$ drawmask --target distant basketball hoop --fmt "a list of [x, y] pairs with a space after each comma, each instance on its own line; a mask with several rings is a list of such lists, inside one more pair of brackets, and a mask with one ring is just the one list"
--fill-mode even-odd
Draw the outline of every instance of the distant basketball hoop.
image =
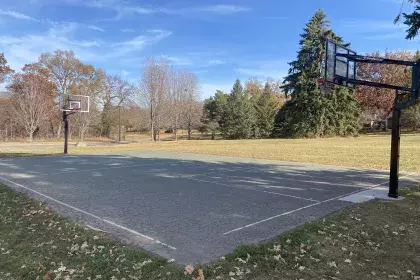
[[89, 113], [90, 107], [90, 103], [89, 96], [77, 95], [73, 95], [68, 94], [60, 96], [59, 100], [60, 106], [60, 110], [62, 111], [62, 115], [64, 124], [64, 154], [68, 154], [68, 137], [69, 125], [68, 116], [73, 114], [80, 113]]

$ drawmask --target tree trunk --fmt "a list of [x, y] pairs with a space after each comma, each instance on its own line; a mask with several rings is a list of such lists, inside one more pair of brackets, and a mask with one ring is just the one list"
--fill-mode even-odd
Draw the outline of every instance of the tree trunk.
[[52, 137], [55, 138], [55, 134], [53, 122], [51, 120], [50, 122], [50, 126], [52, 134]]
[[215, 140], [215, 134], [213, 131], [211, 135], [211, 140]]
[[82, 128], [80, 134], [79, 141], [82, 142], [84, 141], [84, 136], [85, 130], [86, 129]]
[[191, 124], [189, 122], [188, 127], [188, 140], [191, 140], [191, 136], [192, 132]]
[[175, 141], [177, 141], [178, 140], [177, 135], [178, 122], [178, 118], [176, 116], [175, 121], [175, 125], [174, 129], [175, 137]]
[[153, 112], [153, 104], [151, 100], [150, 104], [151, 103], [150, 113], [151, 127], [151, 140], [154, 141], [155, 139], [154, 123]]
[[34, 131], [30, 131], [32, 132], [29, 132], [29, 142], [32, 143], [33, 141], [33, 137]]
[[62, 126], [61, 121], [58, 126], [57, 133], [57, 138], [60, 138]]

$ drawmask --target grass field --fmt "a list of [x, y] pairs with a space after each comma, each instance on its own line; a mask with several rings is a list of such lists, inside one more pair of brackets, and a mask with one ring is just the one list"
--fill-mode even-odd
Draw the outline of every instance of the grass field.
[[407, 199], [398, 201], [373, 201], [345, 209], [322, 220], [310, 223], [280, 236], [265, 244], [240, 246], [232, 253], [214, 263], [204, 265], [181, 267], [170, 261], [153, 256], [142, 250], [128, 247], [112, 239], [100, 232], [85, 228], [57, 215], [45, 205], [0, 184], [0, 279], [10, 280], [23, 279], [92, 279], [110, 279], [114, 280], [143, 279], [224, 279], [228, 280], [237, 279], [379, 279], [420, 279], [420, 261], [418, 253], [420, 249], [420, 207], [420, 185], [407, 190], [402, 190]]
[[[326, 164], [355, 167], [385, 169], [389, 169], [390, 153], [390, 135], [367, 135], [354, 138], [308, 139], [280, 139], [258, 140], [199, 140], [163, 141], [156, 143], [147, 142], [101, 147], [70, 148], [70, 153], [75, 154], [109, 152], [129, 150], [161, 150], [177, 152], [183, 152], [264, 159], [291, 161]], [[403, 134], [401, 140], [401, 154], [400, 169], [404, 171], [420, 172], [420, 134]], [[17, 146], [7, 147], [0, 145], [0, 157], [48, 154], [57, 154], [62, 152], [62, 147], [39, 146], [35, 147], [21, 147]]]

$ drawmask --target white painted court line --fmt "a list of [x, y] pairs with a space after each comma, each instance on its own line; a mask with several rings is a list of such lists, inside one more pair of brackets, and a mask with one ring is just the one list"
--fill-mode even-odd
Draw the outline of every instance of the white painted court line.
[[230, 187], [243, 189], [253, 191], [266, 193], [287, 197], [304, 200], [314, 202], [320, 202], [320, 201], [313, 199], [296, 196], [290, 195], [285, 194], [281, 193], [266, 191], [258, 189], [255, 189], [251, 187], [246, 187], [238, 185], [234, 185], [217, 182], [209, 181], [195, 178], [189, 177], [181, 177], [181, 178], [195, 181], [213, 184], [225, 186]]
[[161, 165], [166, 163], [151, 163], [149, 164], [145, 164], [129, 165], [113, 166], [103, 167], [105, 168], [88, 169], [72, 170], [64, 171], [49, 173], [45, 173], [45, 175], [54, 175], [70, 173], [77, 173], [82, 172], [99, 171], [104, 170], [115, 169], [128, 168], [145, 166], [156, 165]]
[[191, 175], [191, 177], [204, 176], [216, 173], [217, 174], [229, 172], [242, 171], [251, 171], [257, 168], [255, 167], [250, 167], [248, 168], [241, 168], [235, 169], [221, 170], [215, 171], [204, 173], [197, 174], [193, 175]]
[[315, 206], [320, 204], [323, 202], [319, 202], [317, 203], [311, 204], [304, 207], [299, 208], [291, 211], [287, 212], [274, 216], [268, 218], [257, 222], [246, 225], [242, 227], [237, 228], [227, 232], [223, 233], [223, 235], [226, 235], [234, 232], [239, 231], [246, 228], [254, 226], [267, 221], [283, 216], [285, 216], [301, 210]]
[[13, 184], [19, 187], [27, 190], [31, 192], [35, 193], [52, 201], [86, 215], [94, 218], [98, 220], [106, 223], [118, 228], [122, 229], [126, 231], [144, 238], [151, 241], [155, 242], [156, 244], [160, 244], [173, 250], [176, 250], [176, 248], [146, 235], [140, 233], [136, 231], [123, 226], [109, 220], [105, 219], [93, 214], [78, 208], [49, 196], [37, 191], [25, 186], [0, 176], [0, 179]]
[[[308, 205], [307, 206], [296, 209], [280, 214], [270, 217], [266, 219], [262, 220], [231, 230], [227, 232], [223, 233], [223, 235], [225, 235], [245, 229], [274, 219], [283, 216], [289, 215], [296, 212], [309, 208], [322, 204], [335, 200], [351, 195], [356, 193], [365, 191], [369, 189], [375, 188], [388, 183], [388, 181], [381, 183], [370, 187], [363, 190], [359, 190], [346, 194], [342, 195], [322, 201]], [[409, 177], [414, 174], [416, 174], [416, 172], [412, 172], [412, 173], [406, 175], [399, 178], [402, 179], [408, 177]]]

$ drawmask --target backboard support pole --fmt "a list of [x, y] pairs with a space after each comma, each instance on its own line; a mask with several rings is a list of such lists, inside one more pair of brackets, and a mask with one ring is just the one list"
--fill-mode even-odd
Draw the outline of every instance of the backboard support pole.
[[[341, 46], [330, 40], [326, 40], [326, 53], [324, 67], [325, 78], [324, 81], [332, 84], [349, 87], [349, 83], [353, 89], [355, 85], [361, 85], [365, 86], [395, 90], [395, 98], [392, 110], [392, 131], [391, 146], [390, 167], [389, 190], [388, 196], [392, 198], [398, 198], [399, 176], [400, 142], [401, 133], [400, 120], [402, 110], [420, 102], [420, 59], [416, 61], [407, 61], [357, 55], [357, 53], [343, 46]], [[411, 86], [400, 86], [389, 84], [379, 83], [371, 81], [358, 79], [356, 69], [358, 63], [390, 65], [400, 65], [412, 68]], [[399, 91], [410, 93], [410, 97], [403, 100], [399, 100]], [[349, 75], [352, 70], [352, 76]], [[334, 59], [334, 61], [329, 60]]]
[[63, 111], [63, 115], [64, 129], [64, 153], [65, 155], [68, 154], [68, 137], [69, 127], [68, 116], [67, 112]]
[[398, 195], [399, 177], [399, 170], [400, 148], [400, 122], [401, 110], [396, 106], [398, 102], [398, 90], [396, 90], [395, 99], [393, 110], [392, 119], [392, 127], [391, 150], [390, 172], [389, 187], [389, 192], [388, 196], [392, 198], [398, 198], [399, 194]]
[[64, 155], [68, 154], [68, 148], [69, 126], [69, 121], [68, 116], [77, 113], [89, 113], [90, 109], [90, 100], [89, 96], [78, 95], [68, 94], [63, 95], [59, 96], [59, 101], [60, 109], [62, 112], [62, 119], [64, 123]]

